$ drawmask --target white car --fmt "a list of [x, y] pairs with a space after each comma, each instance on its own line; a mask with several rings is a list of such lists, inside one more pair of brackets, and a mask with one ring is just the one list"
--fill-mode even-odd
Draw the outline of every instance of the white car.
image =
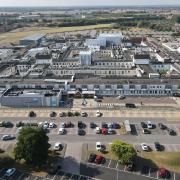
[[101, 112], [99, 111], [96, 112], [96, 117], [100, 117], [101, 116]]
[[38, 127], [42, 127], [43, 126], [43, 122], [39, 122], [38, 125]]
[[81, 115], [81, 117], [86, 117], [87, 115], [87, 113], [86, 112], [82, 112]]
[[102, 146], [101, 142], [96, 142], [96, 149], [97, 151], [101, 151], [103, 146]]
[[13, 175], [16, 171], [16, 169], [15, 168], [11, 168], [7, 170], [5, 174], [5, 176], [9, 177]]
[[63, 146], [61, 143], [57, 142], [56, 142], [54, 146], [54, 150], [57, 151], [62, 150]]
[[65, 128], [59, 128], [59, 134], [61, 135], [65, 134]]
[[148, 129], [152, 129], [153, 127], [153, 123], [152, 125], [151, 121], [147, 121], [147, 127]]
[[100, 127], [96, 127], [96, 134], [100, 134], [101, 132], [101, 128]]
[[149, 150], [149, 146], [144, 143], [141, 143], [142, 150], [144, 151], [148, 151]]
[[49, 128], [54, 128], [55, 127], [55, 123], [51, 122], [49, 124]]

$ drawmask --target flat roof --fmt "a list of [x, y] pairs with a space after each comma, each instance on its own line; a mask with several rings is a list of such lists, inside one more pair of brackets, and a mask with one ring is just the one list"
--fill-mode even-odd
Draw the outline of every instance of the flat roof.
[[34, 34], [29, 36], [28, 36], [21, 39], [19, 40], [38, 40], [45, 36], [47, 34]]

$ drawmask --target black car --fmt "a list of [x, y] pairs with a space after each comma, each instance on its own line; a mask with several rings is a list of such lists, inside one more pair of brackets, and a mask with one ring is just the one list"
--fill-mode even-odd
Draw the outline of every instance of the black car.
[[50, 168], [49, 173], [49, 174], [54, 175], [61, 169], [61, 165], [55, 165], [55, 166]]
[[96, 129], [96, 124], [94, 122], [90, 122], [90, 128], [94, 129], [95, 127]]
[[132, 162], [127, 163], [125, 166], [125, 170], [128, 171], [133, 171], [135, 169], [135, 165], [134, 162], [130, 161]]
[[56, 117], [57, 113], [56, 115], [56, 112], [51, 112], [50, 115], [50, 117]]
[[144, 128], [142, 131], [143, 134], [151, 134], [151, 131], [147, 129]]
[[78, 121], [78, 128], [84, 128], [84, 123], [82, 121]]
[[146, 123], [142, 122], [141, 123], [141, 127], [143, 128], [147, 128], [147, 127]]
[[176, 135], [176, 133], [173, 129], [167, 128], [167, 131], [169, 135]]
[[35, 117], [36, 115], [34, 111], [30, 111], [29, 113], [29, 117]]
[[128, 108], [136, 108], [136, 105], [131, 103], [127, 103], [124, 105]]
[[20, 127], [24, 126], [24, 123], [21, 121], [19, 121], [16, 125], [16, 127]]
[[108, 128], [108, 127], [107, 123], [103, 122], [102, 121], [101, 127], [104, 128]]
[[82, 136], [85, 135], [85, 131], [83, 129], [79, 128], [78, 129], [78, 135]]
[[160, 129], [165, 130], [167, 128], [163, 123], [159, 123], [158, 125]]
[[155, 147], [156, 151], [161, 151], [161, 146], [159, 142], [154, 142]]
[[88, 161], [90, 162], [94, 162], [96, 158], [96, 154], [93, 153], [89, 155]]
[[8, 128], [9, 128], [13, 127], [13, 123], [12, 123], [8, 121], [4, 121], [3, 123], [3, 127]]

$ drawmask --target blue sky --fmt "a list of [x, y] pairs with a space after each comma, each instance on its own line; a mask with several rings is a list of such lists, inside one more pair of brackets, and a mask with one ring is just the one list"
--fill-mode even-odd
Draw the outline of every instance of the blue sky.
[[167, 4], [175, 5], [180, 4], [180, 0], [0, 0], [0, 6], [87, 6], [106, 5], [169, 5]]

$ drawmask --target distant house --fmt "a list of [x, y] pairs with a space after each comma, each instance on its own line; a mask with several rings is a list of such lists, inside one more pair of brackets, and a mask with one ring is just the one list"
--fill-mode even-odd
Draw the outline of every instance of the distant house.
[[150, 56], [146, 54], [134, 54], [133, 59], [134, 64], [149, 64], [150, 58]]

